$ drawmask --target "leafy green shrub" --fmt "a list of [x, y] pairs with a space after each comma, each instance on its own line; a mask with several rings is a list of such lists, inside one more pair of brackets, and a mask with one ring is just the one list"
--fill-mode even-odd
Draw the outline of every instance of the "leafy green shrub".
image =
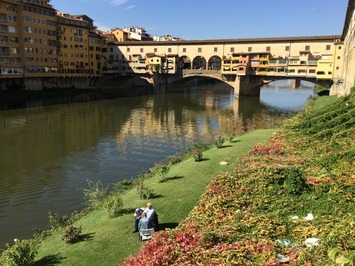
[[107, 193], [108, 187], [104, 187], [101, 181], [94, 182], [87, 179], [88, 187], [89, 188], [83, 189], [84, 199], [85, 199], [88, 206], [92, 207], [96, 207], [100, 206], [105, 198], [107, 197]]
[[288, 168], [286, 169], [285, 170], [286, 178], [284, 184], [287, 189], [288, 193], [295, 195], [300, 195], [304, 192], [309, 190], [309, 187], [307, 183], [307, 179], [304, 177], [303, 173], [300, 169], [296, 168]]
[[234, 139], [234, 135], [232, 134], [228, 134], [227, 138], [230, 143], [233, 143]]
[[182, 156], [184, 155], [178, 154], [170, 156], [169, 157], [169, 163], [170, 165], [174, 165], [179, 163], [182, 162], [184, 157]]
[[104, 207], [107, 212], [109, 213], [109, 217], [111, 218], [119, 216], [122, 212], [123, 208], [123, 201], [120, 195], [114, 194], [112, 195], [110, 195], [104, 203]]
[[328, 250], [328, 257], [336, 264], [334, 265], [350, 266], [355, 265], [355, 250], [345, 251], [341, 251], [337, 248], [332, 248]]
[[63, 227], [69, 224], [70, 222], [70, 221], [69, 217], [65, 216], [61, 217], [56, 213], [55, 213], [50, 210], [48, 212], [49, 225], [51, 229], [55, 229]]
[[132, 180], [125, 180], [127, 179], [120, 181], [113, 184], [113, 191], [117, 193], [122, 193], [120, 192], [126, 191], [133, 187], [134, 185], [134, 181]]
[[19, 240], [15, 239], [15, 244], [11, 246], [8, 244], [6, 244], [6, 250], [1, 254], [0, 261], [0, 265], [9, 266], [25, 266], [32, 265], [36, 256], [38, 247], [37, 243], [33, 240], [29, 240], [27, 239], [23, 240]]
[[158, 176], [158, 182], [162, 182], [164, 181], [169, 170], [169, 167], [165, 165], [158, 167], [156, 171], [156, 175]]
[[137, 183], [138, 184], [137, 188], [137, 192], [141, 200], [142, 199], [151, 199], [154, 194], [154, 190], [149, 187], [147, 187], [145, 186], [143, 181], [142, 180], [138, 180]]
[[62, 239], [65, 243], [66, 244], [71, 244], [75, 243], [79, 241], [81, 237], [80, 234], [82, 230], [81, 227], [77, 228], [72, 225], [71, 225], [69, 226], [68, 226], [63, 235]]
[[221, 148], [222, 147], [225, 140], [223, 137], [219, 136], [218, 138], [214, 140], [214, 144], [217, 148]]

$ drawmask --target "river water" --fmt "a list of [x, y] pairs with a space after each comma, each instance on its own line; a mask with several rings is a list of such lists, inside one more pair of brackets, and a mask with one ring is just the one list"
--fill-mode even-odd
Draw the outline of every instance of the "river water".
[[186, 148], [199, 141], [212, 142], [214, 138], [230, 134], [238, 134], [258, 128], [273, 128], [279, 125], [281, 121], [298, 111], [302, 110], [305, 103], [313, 91], [310, 85], [295, 89], [280, 85], [263, 87], [260, 97], [235, 98], [230, 87], [221, 83], [210, 85], [186, 87], [184, 93], [154, 95], [81, 103], [66, 104], [0, 111], [0, 249], [7, 243], [13, 243], [13, 239], [31, 237], [35, 228], [46, 229], [48, 224], [48, 210], [64, 215], [83, 208], [83, 197], [82, 188], [87, 188], [87, 180], [95, 181], [99, 180], [105, 185], [111, 184], [120, 180], [134, 177], [147, 170], [156, 163], [171, 155], [184, 152]]

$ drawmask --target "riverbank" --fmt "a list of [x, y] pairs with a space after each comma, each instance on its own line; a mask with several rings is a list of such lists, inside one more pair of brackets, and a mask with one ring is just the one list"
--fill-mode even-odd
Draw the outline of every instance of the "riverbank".
[[196, 206], [173, 233], [161, 232], [142, 248], [136, 257], [130, 257], [123, 266], [143, 265], [147, 257], [157, 265], [317, 265], [355, 265], [355, 204], [354, 200], [355, 190], [355, 177], [354, 173], [355, 161], [355, 87], [352, 92], [348, 97], [319, 98], [308, 103], [305, 111], [286, 121], [266, 145], [256, 145], [247, 156], [238, 161], [233, 172], [222, 173], [212, 179], [206, 191]]
[[[67, 245], [61, 240], [64, 230], [60, 230], [41, 243], [38, 255], [36, 265], [49, 265], [53, 264], [66, 265], [114, 265], [123, 261], [127, 256], [136, 254], [141, 246], [137, 234], [132, 234], [133, 226], [133, 212], [136, 207], [145, 206], [147, 200], [140, 200], [135, 187], [123, 195], [125, 214], [116, 218], [109, 218], [108, 213], [101, 209], [92, 212], [73, 225], [77, 227], [82, 227], [82, 233], [87, 236], [85, 240], [72, 245]], [[257, 130], [240, 136], [231, 143], [225, 142], [223, 149], [212, 148], [204, 153], [202, 162], [196, 162], [191, 158], [171, 167], [166, 177], [167, 181], [159, 184], [157, 176], [146, 180], [145, 185], [152, 188], [156, 195], [153, 199], [149, 199], [157, 210], [159, 216], [160, 230], [174, 228], [186, 217], [196, 204], [206, 188], [212, 177], [222, 172], [230, 171], [235, 167], [234, 162], [238, 157], [243, 156], [257, 143], [264, 142], [272, 135], [275, 130]], [[222, 160], [229, 162], [229, 165], [219, 165]]]

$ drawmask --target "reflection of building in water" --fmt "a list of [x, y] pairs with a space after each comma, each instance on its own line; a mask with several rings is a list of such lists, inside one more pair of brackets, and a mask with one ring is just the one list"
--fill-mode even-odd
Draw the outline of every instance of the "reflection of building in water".
[[226, 132], [231, 132], [235, 129], [234, 120], [234, 113], [233, 106], [228, 106], [221, 112], [218, 101], [217, 102], [214, 95], [199, 95], [193, 100], [201, 107], [200, 111], [193, 111], [187, 106], [181, 106], [178, 108], [169, 108], [165, 109], [161, 108], [161, 102], [157, 102], [156, 107], [153, 99], [146, 102], [145, 106], [133, 109], [127, 119], [120, 129], [116, 136], [117, 143], [121, 145], [127, 145], [127, 138], [137, 135], [155, 138], [163, 138], [169, 135], [183, 135], [189, 138], [194, 139], [200, 136], [206, 136], [212, 140], [214, 134], [222, 130]]

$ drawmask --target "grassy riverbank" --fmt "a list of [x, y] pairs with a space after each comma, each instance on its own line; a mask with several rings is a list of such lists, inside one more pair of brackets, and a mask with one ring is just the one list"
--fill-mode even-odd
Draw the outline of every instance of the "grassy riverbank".
[[262, 265], [266, 266], [277, 265], [355, 265], [355, 174], [355, 87], [348, 97], [323, 97], [309, 102], [305, 112], [287, 120], [266, 145], [257, 145], [243, 158], [236, 163], [234, 171], [220, 174], [213, 178], [199, 202], [189, 214], [188, 218], [181, 222], [176, 230], [169, 232], [160, 232], [140, 250], [137, 256], [126, 261], [125, 266], [144, 265], [147, 256], [156, 265]]
[[[136, 254], [141, 246], [137, 234], [132, 234], [133, 226], [133, 213], [135, 208], [145, 206], [148, 200], [140, 200], [135, 187], [123, 195], [125, 214], [116, 218], [109, 218], [106, 211], [99, 209], [91, 212], [73, 225], [77, 227], [82, 227], [82, 234], [86, 236], [85, 240], [72, 245], [67, 245], [61, 240], [64, 230], [59, 230], [41, 244], [36, 260], [36, 265], [115, 265], [123, 261], [127, 256]], [[245, 156], [254, 144], [264, 142], [273, 134], [275, 130], [257, 130], [240, 136], [231, 143], [225, 142], [221, 149], [214, 148], [204, 152], [202, 162], [196, 162], [191, 158], [171, 167], [166, 177], [166, 181], [159, 183], [157, 176], [145, 180], [145, 185], [152, 188], [156, 196], [150, 200], [158, 212], [161, 229], [174, 228], [184, 219], [198, 202], [212, 178], [222, 172], [231, 171], [235, 167], [234, 163], [237, 157]], [[223, 160], [229, 162], [227, 166], [218, 164]]]

